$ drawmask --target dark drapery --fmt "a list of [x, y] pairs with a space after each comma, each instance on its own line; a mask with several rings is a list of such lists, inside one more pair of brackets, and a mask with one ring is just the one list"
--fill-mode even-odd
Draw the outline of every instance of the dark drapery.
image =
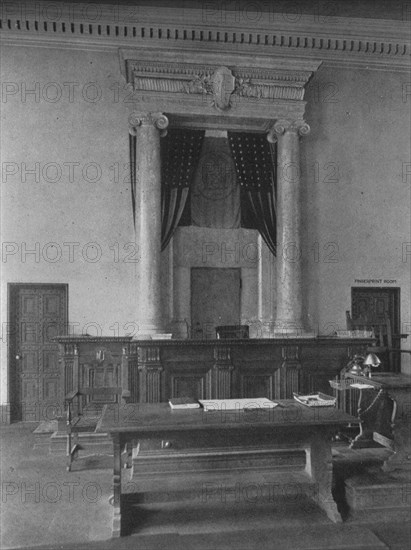
[[188, 197], [189, 191], [200, 156], [205, 131], [173, 129], [168, 131], [167, 136], [161, 139], [161, 156], [162, 168], [161, 172], [162, 186], [162, 251], [166, 248], [180, 220]]
[[[178, 225], [186, 203], [190, 187], [200, 155], [205, 132], [197, 130], [170, 129], [165, 137], [161, 138], [161, 184], [162, 188], [161, 199], [161, 213], [162, 219], [161, 250], [165, 249]], [[136, 220], [135, 203], [136, 175], [136, 151], [137, 143], [136, 136], [130, 135], [130, 162], [131, 188], [134, 225]]]
[[133, 218], [134, 228], [136, 223], [136, 206], [135, 202], [136, 184], [136, 136], [130, 133], [129, 136], [129, 144], [130, 166], [130, 170], [131, 192], [132, 206]]
[[241, 190], [241, 225], [246, 228], [257, 229], [260, 233], [271, 252], [276, 256], [276, 242], [277, 238], [276, 223], [276, 180], [275, 176], [276, 158], [276, 147], [268, 142], [265, 134], [233, 133], [229, 132], [228, 136], [231, 149]]

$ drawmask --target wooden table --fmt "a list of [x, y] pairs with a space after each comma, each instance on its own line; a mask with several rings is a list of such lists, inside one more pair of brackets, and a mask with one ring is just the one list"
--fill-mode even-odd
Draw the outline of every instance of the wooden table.
[[111, 432], [114, 449], [114, 513], [112, 536], [117, 537], [122, 535], [122, 517], [124, 502], [122, 491], [122, 455], [125, 449], [133, 447], [133, 459], [128, 455], [128, 466], [133, 466], [133, 480], [136, 492], [152, 489], [168, 491], [174, 487], [195, 486], [203, 488], [218, 483], [234, 483], [235, 479], [250, 479], [273, 483], [295, 483], [323, 509], [333, 522], [342, 522], [331, 492], [332, 475], [331, 436], [349, 423], [357, 422], [355, 418], [333, 407], [309, 408], [292, 400], [281, 400], [277, 408], [269, 410], [204, 412], [203, 409], [172, 410], [167, 403], [149, 404], [131, 404], [121, 407], [120, 412], [113, 410], [103, 418], [101, 430]]

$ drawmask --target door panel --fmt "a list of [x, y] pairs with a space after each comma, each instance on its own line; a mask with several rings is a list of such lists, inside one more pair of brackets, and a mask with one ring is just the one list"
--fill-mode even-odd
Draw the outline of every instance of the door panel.
[[194, 330], [198, 327], [198, 337], [207, 338], [215, 338], [215, 327], [221, 325], [240, 325], [240, 300], [241, 270], [237, 268], [192, 268], [191, 273], [191, 319]]
[[[392, 342], [393, 348], [401, 348], [401, 340], [399, 336], [400, 330], [400, 289], [396, 288], [386, 288], [354, 287], [352, 290], [352, 319], [364, 319], [370, 324], [384, 321], [386, 314], [390, 320], [393, 335]], [[393, 370], [398, 373], [400, 366], [400, 354], [393, 354], [392, 360], [393, 364]], [[385, 357], [383, 361], [386, 365], [389, 359]]]
[[48, 411], [53, 410], [55, 415], [63, 410], [63, 400], [60, 366], [58, 360], [58, 344], [51, 339], [60, 334], [66, 334], [68, 323], [67, 285], [19, 284], [10, 284], [9, 289], [9, 315], [10, 329], [9, 352], [9, 400], [11, 404], [11, 420], [33, 421], [52, 420], [47, 417]]

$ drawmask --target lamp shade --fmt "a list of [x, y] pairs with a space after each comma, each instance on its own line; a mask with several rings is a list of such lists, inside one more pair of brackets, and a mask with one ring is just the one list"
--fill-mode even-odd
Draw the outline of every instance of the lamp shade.
[[368, 365], [372, 367], [378, 367], [381, 363], [380, 359], [378, 357], [375, 353], [368, 353], [363, 363], [363, 365]]

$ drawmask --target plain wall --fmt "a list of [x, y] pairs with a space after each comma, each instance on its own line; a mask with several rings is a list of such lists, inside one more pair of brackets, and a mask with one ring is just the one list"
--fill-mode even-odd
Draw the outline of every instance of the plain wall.
[[[409, 334], [411, 329], [410, 290], [410, 174], [410, 114], [410, 99], [403, 95], [407, 79], [405, 74], [373, 70], [320, 68], [308, 85], [306, 119], [311, 127], [311, 134], [302, 139], [303, 223], [304, 283], [306, 291], [306, 308], [314, 325], [324, 334], [338, 328], [345, 329], [345, 311], [351, 309], [351, 287], [383, 287], [400, 288], [401, 300], [401, 332]], [[401, 356], [404, 370], [409, 370], [409, 354]], [[409, 339], [401, 342], [404, 348], [410, 349]], [[370, 279], [381, 281], [376, 283], [356, 282]]]

